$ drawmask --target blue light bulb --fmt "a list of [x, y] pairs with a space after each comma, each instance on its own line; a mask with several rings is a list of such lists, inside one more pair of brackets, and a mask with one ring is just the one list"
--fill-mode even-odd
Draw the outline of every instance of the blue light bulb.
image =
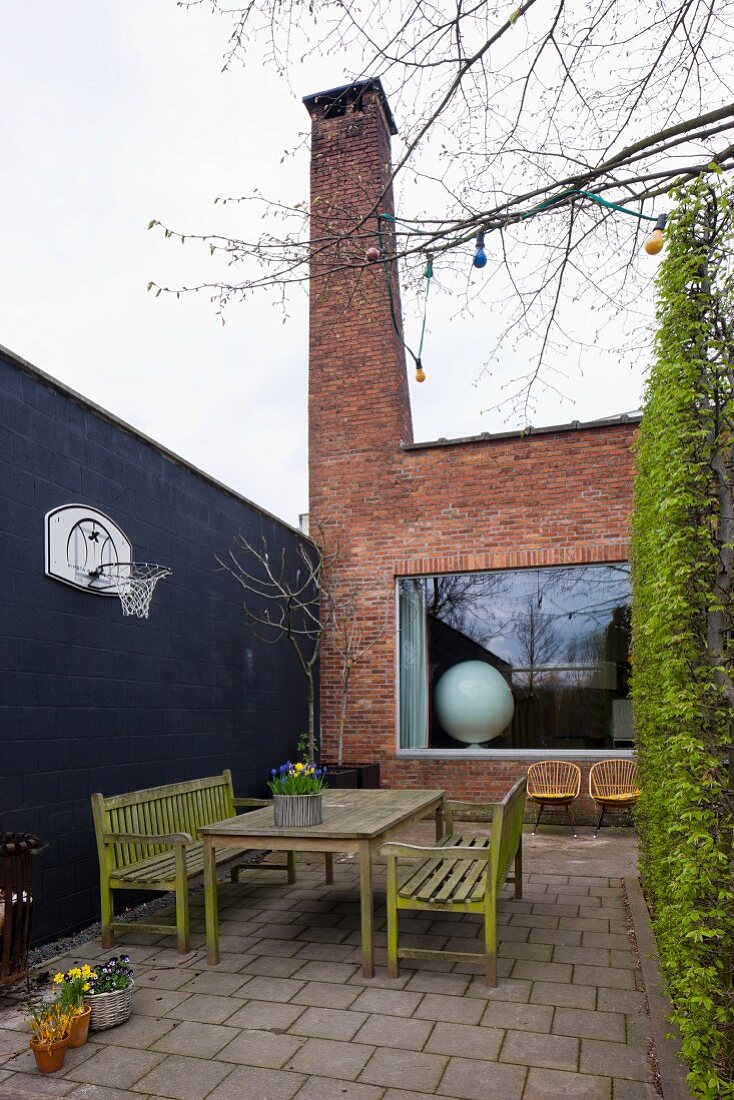
[[476, 239], [476, 251], [473, 260], [473, 266], [479, 269], [483, 268], [487, 262], [487, 255], [484, 247], [485, 241], [485, 235], [483, 231], [478, 231]]

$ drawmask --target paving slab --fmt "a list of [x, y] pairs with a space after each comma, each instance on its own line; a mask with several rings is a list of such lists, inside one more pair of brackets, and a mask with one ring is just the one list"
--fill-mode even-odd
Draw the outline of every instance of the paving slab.
[[168, 1057], [149, 1073], [139, 1080], [133, 1087], [133, 1092], [169, 1097], [173, 1100], [204, 1100], [211, 1092], [229, 1073], [231, 1068], [203, 1058], [187, 1057], [174, 1055]]
[[498, 1028], [449, 1023], [436, 1023], [429, 1039], [425, 1047], [425, 1051], [452, 1056], [462, 1056], [496, 1061], [506, 1033]]
[[241, 1032], [229, 1043], [217, 1052], [214, 1057], [221, 1062], [228, 1062], [265, 1068], [280, 1069], [303, 1046], [303, 1039], [280, 1034], [276, 1035], [266, 1031], [248, 1030]]
[[195, 1023], [183, 1021], [162, 1037], [152, 1044], [151, 1049], [169, 1054], [187, 1055], [200, 1058], [209, 1059], [240, 1034], [238, 1029], [222, 1025]]
[[285, 1068], [312, 1075], [336, 1077], [355, 1081], [375, 1050], [373, 1046], [352, 1042], [348, 1043], [321, 1039], [307, 1039], [295, 1055], [290, 1060]]
[[413, 1017], [429, 1021], [439, 1021], [450, 1020], [456, 1023], [475, 1024], [479, 1022], [485, 1009], [485, 1005], [480, 999], [429, 993], [424, 996], [413, 1013]]
[[289, 1030], [290, 1034], [299, 1035], [309, 1037], [334, 1039], [343, 1041], [353, 1039], [368, 1017], [366, 1013], [352, 1010], [342, 1010], [320, 1007], [309, 1007], [304, 1010], [293, 1023]]
[[425, 1091], [435, 1090], [446, 1068], [447, 1059], [439, 1055], [412, 1051], [378, 1048], [367, 1063], [360, 1076], [359, 1081], [377, 1085], [398, 1087], [408, 1082]]
[[367, 1017], [366, 1021], [354, 1037], [356, 1041], [377, 1046], [419, 1051], [424, 1049], [434, 1027], [433, 1021], [376, 1014]]
[[576, 1070], [579, 1066], [579, 1038], [521, 1031], [507, 1030], [499, 1056], [500, 1061], [542, 1068]]
[[460, 1058], [451, 1058], [437, 1090], [438, 1095], [460, 1098], [458, 1100], [520, 1100], [528, 1071], [524, 1066], [503, 1064]]
[[[383, 1088], [369, 1085], [330, 1078], [311, 1076], [297, 1094], [296, 1100], [382, 1100], [385, 1095]], [[268, 1094], [264, 1094], [263, 1099], [272, 1100]], [[212, 1096], [212, 1100], [217, 1100], [216, 1096]]]
[[245, 1067], [238, 1066], [232, 1070], [224, 1080], [207, 1096], [207, 1100], [289, 1100], [296, 1095], [306, 1079], [304, 1075], [292, 1073], [281, 1070], [277, 1071], [249, 1066]]
[[96, 1047], [89, 1044], [87, 1048], [94, 1056], [86, 1059], [80, 1064], [68, 1069], [65, 1062], [63, 1073], [64, 1077], [77, 1081], [103, 1085], [113, 1084], [127, 1090], [165, 1059], [165, 1055], [148, 1051], [116, 1046]]
[[607, 1077], [561, 1071], [550, 1069], [530, 1068], [522, 1100], [596, 1100], [612, 1100], [612, 1081]]

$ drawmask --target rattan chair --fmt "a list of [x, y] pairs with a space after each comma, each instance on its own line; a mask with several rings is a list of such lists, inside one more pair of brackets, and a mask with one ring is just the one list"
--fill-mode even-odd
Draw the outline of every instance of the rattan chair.
[[579, 794], [581, 781], [581, 769], [573, 763], [557, 760], [547, 760], [530, 765], [527, 774], [527, 798], [538, 804], [539, 808], [532, 832], [534, 834], [540, 822], [543, 810], [547, 806], [564, 808], [575, 837], [576, 829], [571, 808], [571, 804]]
[[637, 800], [641, 792], [637, 784], [637, 766], [634, 760], [616, 758], [599, 761], [592, 766], [589, 773], [589, 795], [602, 810], [594, 834], [595, 839], [601, 826], [607, 809], [622, 810], [630, 810]]

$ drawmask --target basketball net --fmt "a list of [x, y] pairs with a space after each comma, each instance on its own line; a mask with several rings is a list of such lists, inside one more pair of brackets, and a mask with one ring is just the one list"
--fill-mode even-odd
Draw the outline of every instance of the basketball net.
[[146, 562], [103, 565], [98, 575], [109, 580], [110, 587], [115, 589], [120, 600], [124, 616], [134, 615], [139, 618], [148, 618], [153, 592], [158, 581], [171, 575], [170, 568]]

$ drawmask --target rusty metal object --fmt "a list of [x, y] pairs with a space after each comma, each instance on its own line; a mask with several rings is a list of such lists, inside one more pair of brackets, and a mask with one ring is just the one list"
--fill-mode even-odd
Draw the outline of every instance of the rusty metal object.
[[0, 835], [0, 987], [10, 985], [27, 978], [33, 904], [33, 876], [32, 857], [46, 848], [33, 834], [5, 833]]

